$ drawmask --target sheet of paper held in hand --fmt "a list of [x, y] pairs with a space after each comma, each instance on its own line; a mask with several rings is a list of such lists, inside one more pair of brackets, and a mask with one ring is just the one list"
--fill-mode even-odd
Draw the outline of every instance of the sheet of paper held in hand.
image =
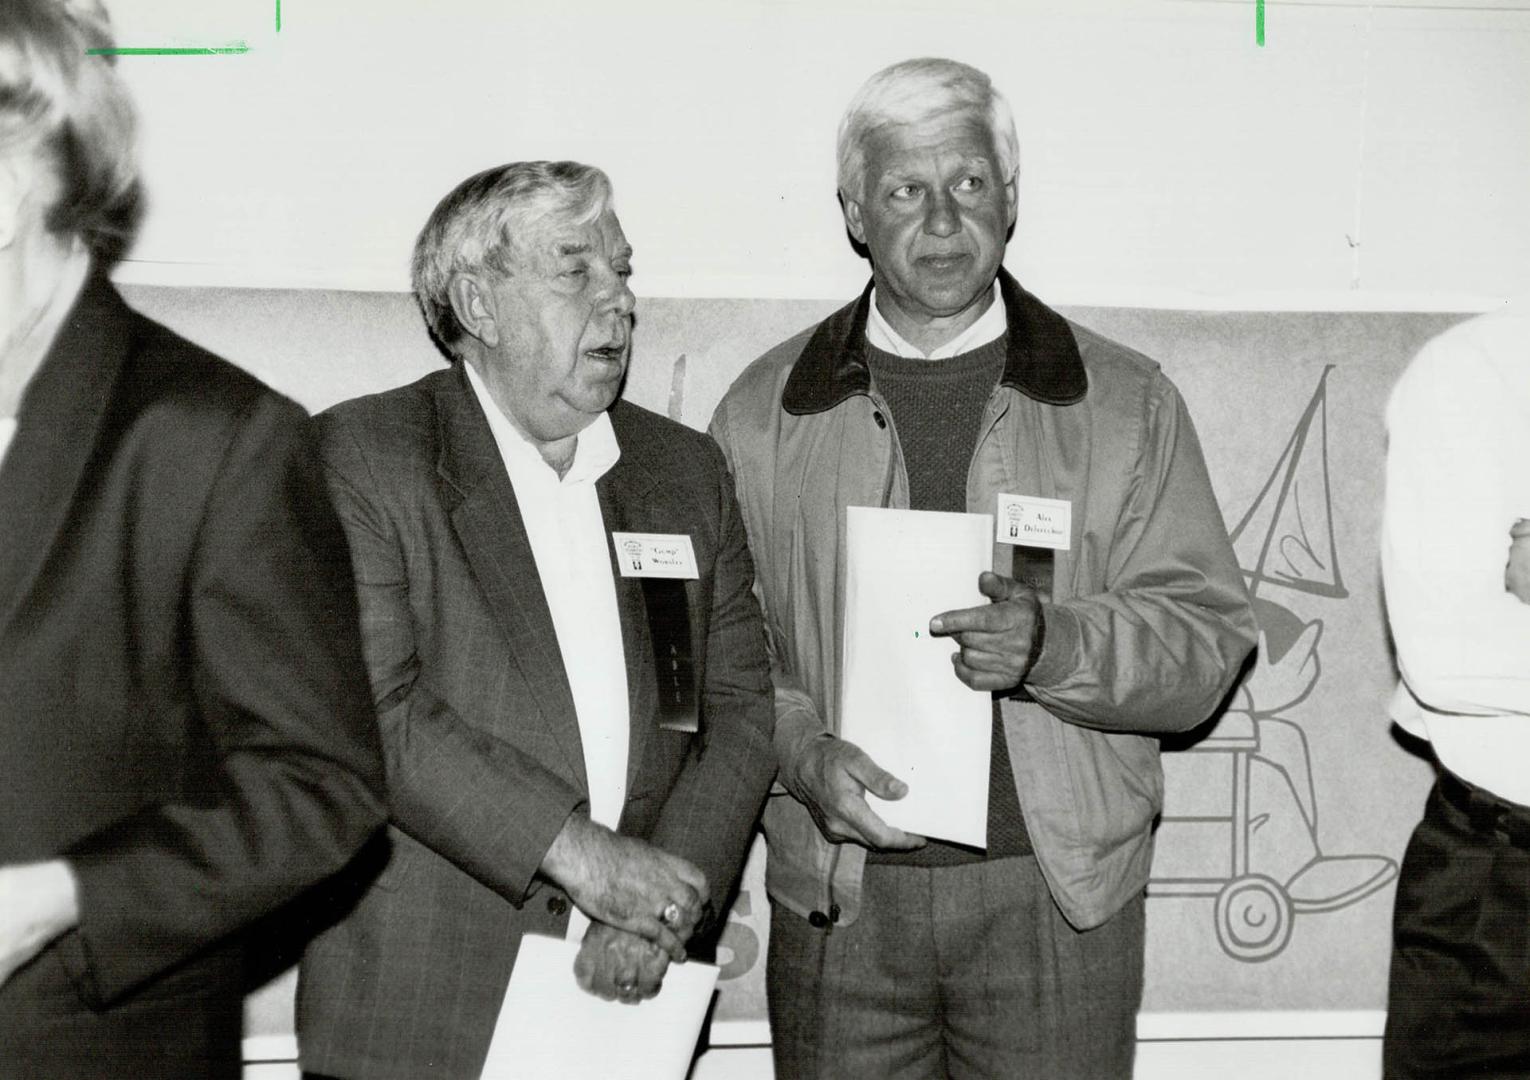
[[847, 571], [840, 734], [909, 786], [902, 800], [886, 801], [867, 795], [873, 810], [889, 824], [909, 832], [985, 848], [992, 707], [992, 696], [972, 690], [958, 680], [949, 656], [959, 648], [951, 638], [930, 636], [929, 619], [941, 612], [989, 603], [978, 590], [979, 573], [991, 568], [994, 522], [990, 515], [852, 507], [847, 510]]
[[720, 969], [694, 961], [669, 965], [659, 995], [636, 1005], [603, 1000], [579, 988], [572, 970], [580, 943], [536, 935], [523, 936], [482, 1075], [483, 1080], [684, 1080]]

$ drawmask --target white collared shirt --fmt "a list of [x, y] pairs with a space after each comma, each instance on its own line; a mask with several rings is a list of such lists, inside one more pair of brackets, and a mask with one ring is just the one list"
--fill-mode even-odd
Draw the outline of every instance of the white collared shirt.
[[869, 343], [880, 350], [905, 358], [937, 360], [949, 358], [988, 344], [1002, 336], [1007, 328], [1006, 312], [997, 280], [992, 287], [992, 302], [980, 318], [949, 342], [927, 353], [907, 341], [888, 322], [878, 309], [876, 290], [872, 290], [865, 334]]
[[17, 417], [0, 417], [0, 464], [3, 464], [9, 446], [14, 438], [17, 428]]
[[1429, 739], [1440, 762], [1462, 778], [1514, 802], [1530, 806], [1530, 608], [1505, 590], [1503, 578], [1514, 520], [1530, 516], [1530, 310], [1476, 318], [1427, 343], [1394, 389], [1387, 409], [1388, 449], [1382, 552], [1386, 605], [1403, 678], [1392, 704], [1392, 718], [1411, 732]]
[[589, 817], [596, 822], [615, 830], [625, 802], [629, 743], [628, 682], [618, 606], [605, 527], [595, 484], [617, 461], [621, 453], [608, 415], [604, 413], [578, 435], [573, 463], [562, 478], [499, 410], [473, 366], [465, 364], [467, 377], [486, 416], [515, 492], [555, 630], [577, 717], [589, 794]]

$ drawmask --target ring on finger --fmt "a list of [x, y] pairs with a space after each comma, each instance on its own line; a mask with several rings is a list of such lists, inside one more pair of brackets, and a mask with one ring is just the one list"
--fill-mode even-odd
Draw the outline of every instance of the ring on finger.
[[672, 901], [667, 904], [659, 915], [659, 919], [661, 923], [672, 928], [680, 922], [681, 912], [678, 904]]

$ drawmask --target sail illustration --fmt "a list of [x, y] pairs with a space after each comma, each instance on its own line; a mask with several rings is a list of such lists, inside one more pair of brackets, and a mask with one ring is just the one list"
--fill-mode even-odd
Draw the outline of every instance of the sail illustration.
[[1328, 470], [1326, 380], [1334, 365], [1326, 365], [1311, 398], [1270, 475], [1240, 522], [1230, 533], [1235, 551], [1253, 594], [1264, 584], [1278, 585], [1305, 593], [1333, 598], [1348, 597], [1338, 562]]

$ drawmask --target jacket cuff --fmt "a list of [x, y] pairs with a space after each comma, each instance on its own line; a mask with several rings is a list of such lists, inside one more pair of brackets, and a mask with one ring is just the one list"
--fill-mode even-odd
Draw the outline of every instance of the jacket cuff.
[[1064, 606], [1043, 602], [1041, 606], [1045, 637], [1041, 652], [1029, 669], [1022, 685], [1048, 689], [1071, 676], [1076, 667], [1081, 636], [1076, 615]]

